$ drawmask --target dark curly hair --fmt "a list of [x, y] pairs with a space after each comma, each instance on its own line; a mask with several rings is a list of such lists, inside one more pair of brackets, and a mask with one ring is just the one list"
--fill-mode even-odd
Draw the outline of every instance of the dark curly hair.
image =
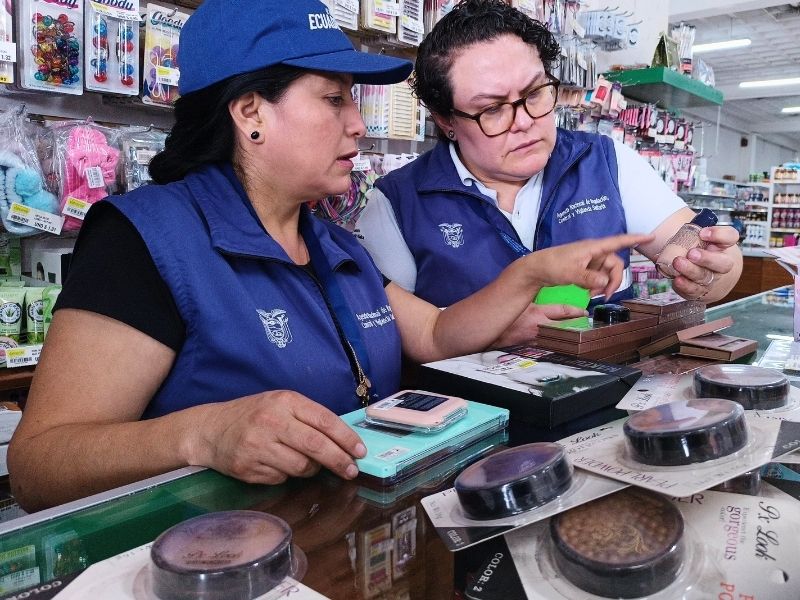
[[516, 35], [524, 42], [537, 48], [546, 72], [550, 73], [553, 63], [558, 59], [560, 48], [553, 34], [540, 22], [530, 18], [502, 0], [462, 0], [443, 18], [435, 26], [419, 47], [411, 84], [415, 94], [430, 111], [444, 116], [449, 115], [453, 109], [453, 94], [449, 73], [458, 51], [473, 44], [489, 41], [506, 34]]

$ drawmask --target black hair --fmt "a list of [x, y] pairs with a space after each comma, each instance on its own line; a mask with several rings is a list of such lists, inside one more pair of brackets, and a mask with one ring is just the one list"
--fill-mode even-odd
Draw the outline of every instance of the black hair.
[[453, 109], [453, 92], [449, 77], [449, 73], [458, 51], [473, 44], [493, 40], [502, 35], [516, 35], [525, 43], [537, 48], [546, 72], [550, 74], [552, 66], [559, 56], [560, 48], [553, 34], [540, 22], [530, 18], [502, 0], [462, 0], [445, 16], [440, 20], [423, 40], [418, 50], [414, 73], [411, 80], [411, 85], [417, 98], [432, 112], [444, 116], [449, 115]]
[[163, 184], [182, 179], [191, 171], [208, 164], [229, 162], [233, 160], [235, 138], [233, 121], [228, 109], [228, 103], [249, 92], [257, 92], [269, 102], [279, 102], [292, 83], [308, 71], [291, 66], [275, 65], [260, 70], [232, 76], [220, 82], [180, 97], [175, 103], [175, 122], [166, 140], [165, 149], [154, 157], [149, 164], [149, 172], [154, 182]]

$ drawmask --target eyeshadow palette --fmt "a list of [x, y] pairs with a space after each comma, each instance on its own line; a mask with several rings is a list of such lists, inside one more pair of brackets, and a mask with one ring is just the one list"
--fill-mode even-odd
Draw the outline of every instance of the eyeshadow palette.
[[480, 520], [501, 518], [521, 513], [545, 504], [562, 494], [570, 487], [573, 469], [562, 446], [556, 443], [540, 442], [516, 447], [490, 455], [465, 469], [455, 480], [454, 486], [463, 511], [470, 518]]
[[774, 369], [738, 364], [725, 364], [721, 365], [709, 365], [696, 370], [694, 376], [694, 390], [697, 397], [722, 398], [738, 402], [746, 409], [767, 410], [786, 406], [789, 400], [790, 382], [782, 373]]
[[173, 526], [158, 537], [151, 548], [151, 564], [153, 576], [153, 593], [162, 600], [245, 600], [262, 595], [280, 583], [290, 572], [292, 561], [292, 533], [290, 527], [280, 518], [261, 512], [241, 510], [210, 513], [193, 518]]
[[586, 592], [609, 598], [635, 598], [646, 597], [666, 588], [677, 579], [683, 562], [684, 551], [683, 534], [684, 528], [683, 519], [678, 509], [664, 496], [636, 488], [630, 488], [571, 509], [552, 518], [550, 522], [550, 532], [554, 547], [554, 558], [561, 575], [573, 584]]
[[668, 466], [683, 465], [702, 462], [727, 456], [741, 449], [747, 444], [748, 433], [744, 410], [740, 404], [729, 400], [714, 398], [695, 398], [678, 400], [644, 410], [629, 417], [622, 428], [633, 458], [639, 462], [650, 465]]

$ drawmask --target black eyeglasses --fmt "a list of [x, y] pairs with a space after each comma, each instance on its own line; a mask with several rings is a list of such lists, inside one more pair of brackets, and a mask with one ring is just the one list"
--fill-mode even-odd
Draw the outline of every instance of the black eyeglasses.
[[453, 115], [473, 120], [477, 122], [482, 132], [488, 137], [496, 137], [510, 130], [516, 118], [518, 106], [523, 106], [527, 114], [533, 119], [544, 117], [553, 111], [556, 105], [560, 81], [554, 77], [548, 74], [548, 81], [534, 88], [521, 98], [513, 102], [495, 104], [475, 114], [471, 114], [455, 109], [451, 111]]

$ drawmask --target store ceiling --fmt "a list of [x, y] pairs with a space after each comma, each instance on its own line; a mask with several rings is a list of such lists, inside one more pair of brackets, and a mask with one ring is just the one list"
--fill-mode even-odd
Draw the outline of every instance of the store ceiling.
[[[722, 124], [745, 133], [757, 133], [765, 138], [800, 152], [800, 115], [781, 114], [781, 108], [788, 106], [800, 106], [800, 85], [750, 89], [738, 88], [740, 81], [800, 77], [800, 2], [749, 1], [739, 0], [670, 0], [670, 25], [682, 22], [696, 26], [695, 44], [749, 37], [753, 43], [746, 48], [705, 53], [700, 55], [714, 70], [716, 86], [724, 92], [724, 102], [720, 111]], [[692, 109], [693, 115], [716, 123], [717, 108]]]

